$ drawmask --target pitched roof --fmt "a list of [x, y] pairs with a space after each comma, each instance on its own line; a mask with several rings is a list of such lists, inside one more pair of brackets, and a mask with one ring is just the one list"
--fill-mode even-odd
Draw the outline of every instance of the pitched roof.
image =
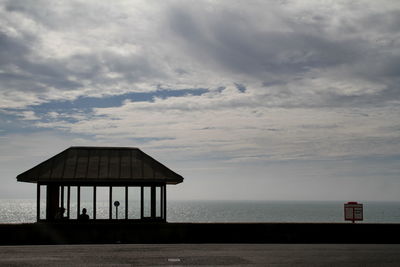
[[164, 183], [171, 184], [177, 184], [183, 182], [183, 177], [168, 168], [137, 148], [123, 147], [71, 147], [17, 176], [18, 181], [35, 183], [42, 182], [86, 183], [121, 184]]

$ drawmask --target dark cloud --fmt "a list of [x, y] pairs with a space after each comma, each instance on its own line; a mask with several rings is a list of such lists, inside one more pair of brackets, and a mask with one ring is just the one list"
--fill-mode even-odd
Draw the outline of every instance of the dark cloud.
[[264, 29], [255, 23], [251, 18], [241, 19], [239, 15], [230, 13], [226, 14], [218, 14], [218, 18], [209, 18], [209, 20], [196, 20], [196, 15], [185, 9], [178, 8], [171, 10], [169, 17], [171, 28], [183, 41], [192, 54], [201, 57], [207, 56], [207, 60], [215, 60], [224, 67], [239, 73], [257, 76], [261, 76], [266, 73], [290, 75], [307, 71], [311, 68], [323, 68], [345, 64], [350, 64], [361, 57], [363, 43], [359, 40], [335, 40], [334, 36], [320, 35], [318, 31], [314, 34], [294, 30], [288, 31], [270, 30], [268, 26]]
[[[74, 54], [69, 57], [59, 58], [44, 58], [38, 54], [37, 48], [41, 41], [29, 34], [23, 35], [17, 38], [0, 32], [0, 64], [1, 70], [0, 77], [2, 90], [17, 92], [45, 92], [52, 88], [59, 91], [79, 90], [85, 87], [84, 81], [89, 81], [90, 86], [104, 88], [104, 94], [112, 94], [112, 92], [106, 91], [106, 85], [112, 86], [119, 82], [128, 83], [143, 82], [156, 77], [166, 76], [148, 61], [145, 55], [121, 55], [108, 51], [97, 52], [82, 54]], [[109, 72], [117, 73], [118, 77], [114, 78], [106, 77]], [[52, 99], [51, 94], [47, 98]]]
[[[368, 14], [368, 12], [359, 18], [342, 18], [332, 33], [332, 18], [330, 14], [313, 15], [306, 23], [290, 17], [280, 17], [282, 27], [286, 30], [273, 29], [268, 25], [264, 25], [250, 17], [243, 17], [242, 10], [214, 12], [212, 17], [207, 12], [179, 6], [171, 9], [168, 17], [173, 33], [179, 36], [181, 44], [189, 54], [196, 56], [198, 60], [212, 62], [224, 70], [229, 70], [237, 74], [250, 76], [262, 82], [268, 92], [266, 96], [285, 100], [280, 102], [284, 107], [295, 106], [313, 107], [328, 106], [374, 105], [384, 105], [388, 101], [400, 98], [400, 93], [397, 87], [400, 68], [398, 56], [400, 50], [393, 44], [389, 44], [384, 47], [377, 46], [375, 36], [381, 34], [380, 28], [390, 31], [395, 29], [399, 20], [397, 15], [400, 11], [391, 11], [386, 18], [385, 13]], [[303, 94], [302, 87], [295, 91], [289, 89], [284, 85], [296, 83], [295, 76], [303, 80], [313, 78], [312, 70], [323, 71], [331, 81], [340, 80], [348, 83], [347, 87], [353, 87], [354, 94], [328, 84], [322, 85], [311, 95]], [[355, 79], [373, 83], [378, 82], [386, 88], [373, 94], [362, 88], [355, 90], [358, 85], [353, 84]], [[283, 86], [272, 91], [269, 86]], [[308, 92], [315, 88], [303, 88]], [[284, 16], [284, 12], [276, 15]], [[391, 39], [390, 35], [384, 37]]]
[[[122, 6], [81, 2], [43, 2], [7, 1], [3, 4], [3, 24], [7, 26], [0, 29], [0, 75], [2, 91], [40, 93], [37, 97], [50, 102], [53, 96], [45, 93], [56, 90], [60, 99], [65, 91], [74, 93], [65, 98], [84, 96], [115, 95], [144, 90], [157, 90], [157, 86], [169, 88], [220, 87], [234, 85], [243, 93], [256, 92], [260, 97], [266, 99], [264, 105], [288, 107], [323, 107], [361, 105], [382, 105], [399, 98], [400, 57], [396, 37], [396, 29], [400, 23], [399, 10], [381, 11], [360, 10], [353, 16], [342, 14], [349, 6], [338, 4], [334, 12], [297, 9], [288, 11], [289, 2], [278, 5], [259, 3], [253, 5], [221, 3], [210, 8], [200, 3], [159, 4], [157, 16], [148, 21], [148, 17], [132, 19], [129, 15], [135, 10], [125, 11]], [[55, 56], [53, 51], [45, 51], [52, 42], [60, 42], [59, 55]], [[350, 91], [332, 83], [341, 80]], [[371, 93], [371, 88], [377, 84], [382, 87]], [[314, 79], [321, 79], [317, 84], [312, 83]], [[23, 19], [21, 25], [15, 22]], [[251, 100], [247, 105], [255, 105]], [[239, 104], [246, 105], [243, 99]], [[224, 81], [216, 86], [218, 80]]]
[[244, 85], [237, 83], [235, 83], [236, 88], [241, 92], [244, 93], [246, 91], [246, 87]]
[[398, 31], [400, 27], [400, 10], [390, 10], [392, 11], [382, 12], [378, 12], [370, 14], [365, 15], [361, 20], [360, 23], [367, 29], [374, 29], [380, 32], [398, 33]]
[[62, 90], [67, 89], [74, 89], [80, 87], [79, 83], [71, 81], [66, 78], [68, 73], [63, 62], [56, 61], [51, 59], [43, 62], [33, 60], [31, 58], [35, 56], [35, 50], [34, 48], [37, 41], [36, 39], [29, 35], [21, 38], [15, 38], [0, 32], [0, 65], [3, 71], [0, 75], [1, 83], [3, 88], [19, 91], [41, 92], [46, 91], [48, 87], [54, 87]]
[[13, 38], [1, 32], [0, 33], [0, 66], [4, 66], [8, 64], [18, 62], [19, 58], [20, 57], [25, 56], [30, 52], [29, 45], [33, 42], [33, 38], [30, 36], [26, 36], [24, 40], [16, 39], [18, 38]]
[[393, 101], [400, 100], [400, 89], [397, 85], [396, 87], [389, 87], [379, 92], [372, 94], [350, 94], [346, 95], [333, 92], [322, 93], [322, 97], [325, 101], [323, 106], [330, 107], [382, 107], [387, 105]]
[[104, 15], [110, 16], [110, 6], [106, 3], [99, 3], [95, 5], [85, 1], [69, 1], [69, 2], [41, 0], [34, 1], [14, 0], [10, 0], [4, 2], [4, 7], [6, 11], [20, 14], [23, 16], [32, 20], [37, 24], [48, 29], [59, 31], [64, 30], [78, 30], [87, 29], [100, 26], [101, 25], [106, 25], [113, 22], [112, 18], [105, 19]]

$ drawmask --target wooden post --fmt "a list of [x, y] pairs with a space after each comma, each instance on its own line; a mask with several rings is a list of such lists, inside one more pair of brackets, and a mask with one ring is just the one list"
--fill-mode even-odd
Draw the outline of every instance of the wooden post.
[[59, 185], [55, 184], [49, 184], [47, 185], [46, 196], [46, 220], [54, 220], [58, 211], [59, 205]]
[[166, 193], [167, 195], [166, 187], [166, 183], [163, 187], [164, 194], [163, 195], [163, 203], [164, 217], [165, 222], [167, 218], [167, 202]]
[[96, 186], [94, 186], [93, 189], [93, 219], [96, 220]]
[[112, 186], [110, 186], [109, 189], [109, 218], [111, 221], [112, 217]]
[[70, 186], [68, 186], [67, 189], [67, 218], [70, 219], [70, 191], [71, 193], [70, 189]]
[[125, 186], [125, 218], [127, 221], [128, 217], [128, 186]]
[[145, 218], [144, 217], [144, 189], [142, 185], [141, 188], [141, 209], [140, 213], [141, 215], [141, 219]]
[[80, 212], [80, 187], [78, 184], [77, 189], [77, 218], [79, 218]]
[[156, 216], [156, 188], [155, 186], [151, 186], [151, 204], [150, 202], [151, 210], [151, 217], [153, 220]]
[[40, 219], [40, 185], [41, 184], [37, 183], [37, 221], [41, 220]]
[[160, 213], [161, 219], [164, 219], [164, 193], [163, 186], [160, 186]]
[[61, 208], [64, 208], [64, 186], [63, 185], [60, 187], [61, 191]]

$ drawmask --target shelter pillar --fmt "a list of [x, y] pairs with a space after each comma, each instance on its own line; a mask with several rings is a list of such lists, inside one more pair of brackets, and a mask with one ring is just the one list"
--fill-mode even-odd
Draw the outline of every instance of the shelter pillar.
[[77, 186], [77, 218], [79, 218], [80, 210], [80, 186]]
[[164, 220], [166, 220], [167, 216], [167, 196], [166, 183], [163, 187], [164, 194], [163, 195], [163, 204], [164, 216]]
[[61, 202], [60, 207], [64, 208], [64, 186], [62, 186], [64, 185], [60, 186], [61, 194]]
[[165, 219], [165, 198], [164, 200], [165, 193], [164, 188], [165, 190], [165, 185], [162, 185], [160, 189], [161, 193], [160, 195], [161, 213], [161, 217], [164, 221]]
[[37, 221], [41, 220], [40, 219], [40, 183], [37, 183]]
[[96, 217], [96, 186], [94, 186], [93, 189], [93, 218], [95, 221]]
[[128, 186], [125, 186], [125, 218], [127, 221], [128, 217]]
[[140, 216], [142, 220], [144, 217], [144, 188], [145, 187], [141, 186], [141, 203], [140, 205], [141, 207]]
[[155, 186], [151, 186], [151, 204], [150, 202], [151, 208], [151, 217], [153, 220], [156, 216], [156, 188]]
[[47, 184], [46, 201], [46, 219], [49, 220], [54, 220], [59, 208], [59, 186], [57, 185], [49, 184], [48, 186]]
[[112, 186], [110, 186], [109, 189], [109, 218], [111, 221], [112, 217]]
[[71, 188], [68, 184], [67, 191], [67, 218], [70, 219], [70, 198], [71, 192]]

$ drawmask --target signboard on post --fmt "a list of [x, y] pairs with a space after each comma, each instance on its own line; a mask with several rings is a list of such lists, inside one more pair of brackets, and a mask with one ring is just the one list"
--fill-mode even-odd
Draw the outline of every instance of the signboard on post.
[[363, 204], [355, 202], [349, 202], [344, 204], [344, 216], [346, 221], [352, 221], [353, 223], [356, 221], [362, 221], [363, 219]]

